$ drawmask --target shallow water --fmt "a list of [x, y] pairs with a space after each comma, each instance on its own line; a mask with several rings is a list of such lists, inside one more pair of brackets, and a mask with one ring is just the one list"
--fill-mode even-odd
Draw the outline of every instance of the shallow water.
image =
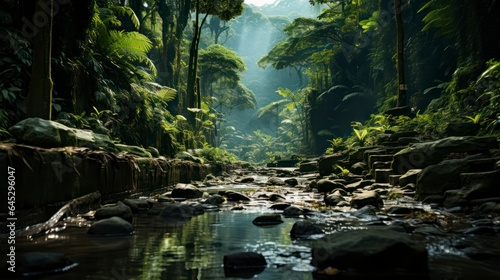
[[[245, 204], [229, 204], [216, 212], [209, 212], [182, 222], [167, 222], [159, 217], [145, 213], [135, 215], [133, 222], [135, 230], [133, 235], [122, 237], [98, 237], [87, 235], [87, 227], [83, 223], [78, 226], [67, 224], [66, 229], [30, 239], [18, 237], [16, 246], [17, 254], [30, 251], [39, 251], [63, 253], [80, 264], [75, 268], [62, 274], [46, 276], [41, 279], [87, 279], [91, 280], [118, 279], [171, 279], [175, 280], [194, 279], [224, 279], [223, 256], [228, 254], [247, 251], [262, 253], [269, 264], [264, 271], [253, 277], [257, 279], [273, 279], [299, 280], [313, 279], [313, 268], [309, 264], [311, 260], [310, 250], [313, 240], [291, 240], [289, 234], [294, 222], [305, 217], [295, 218], [283, 218], [284, 223], [268, 227], [257, 227], [251, 223], [254, 218], [265, 213], [277, 212], [268, 208], [269, 201], [258, 200]], [[487, 236], [467, 236], [456, 233], [443, 235], [413, 235], [427, 244], [431, 279], [500, 279], [500, 239], [499, 235]], [[336, 211], [323, 211], [307, 218], [316, 221], [328, 234], [337, 231], [366, 229], [368, 224], [375, 221], [390, 224], [394, 219], [386, 216], [356, 217], [339, 209]], [[239, 191], [248, 190], [252, 192], [255, 188], [237, 185], [230, 189]], [[229, 210], [233, 205], [243, 205], [246, 210], [240, 211]], [[212, 187], [205, 190], [212, 193], [219, 191], [220, 187]], [[293, 190], [288, 190], [287, 199], [294, 196]], [[304, 199], [303, 195], [296, 193], [297, 200]], [[1, 254], [4, 258], [6, 253], [3, 245]], [[306, 200], [313, 200], [305, 196]]]

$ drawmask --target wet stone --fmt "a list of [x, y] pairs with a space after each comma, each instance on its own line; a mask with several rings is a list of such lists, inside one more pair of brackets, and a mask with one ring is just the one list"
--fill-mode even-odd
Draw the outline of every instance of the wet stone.
[[96, 220], [100, 220], [110, 218], [115, 216], [120, 217], [128, 221], [132, 221], [132, 211], [130, 207], [123, 203], [123, 202], [120, 201], [114, 205], [105, 206], [96, 210], [94, 217]]
[[228, 201], [250, 201], [251, 199], [247, 196], [243, 194], [233, 191], [220, 191], [219, 194], [226, 197]]
[[265, 214], [267, 215], [262, 215], [255, 218], [252, 222], [255, 225], [260, 226], [275, 225], [283, 223], [283, 221], [280, 214]]
[[111, 217], [113, 218], [104, 219], [96, 222], [92, 224], [90, 228], [88, 229], [87, 233], [91, 235], [104, 236], [116, 236], [129, 235], [133, 233], [133, 226], [127, 221], [119, 217]]
[[149, 210], [153, 205], [153, 203], [149, 201], [142, 199], [132, 199], [128, 198], [123, 200], [123, 203], [131, 208], [132, 212], [132, 213], [145, 212]]
[[294, 216], [299, 216], [303, 214], [304, 213], [303, 209], [300, 208], [296, 206], [289, 206], [283, 210], [283, 214], [285, 217], [289, 216], [293, 217]]
[[258, 253], [250, 252], [243, 252], [226, 255], [224, 256], [223, 260], [225, 276], [228, 277], [251, 278], [255, 275], [264, 271], [267, 265], [267, 261], [265, 260], [264, 256]]
[[322, 229], [318, 226], [309, 221], [299, 221], [295, 222], [291, 230], [290, 235], [292, 239], [309, 237], [313, 235], [322, 234], [324, 233]]

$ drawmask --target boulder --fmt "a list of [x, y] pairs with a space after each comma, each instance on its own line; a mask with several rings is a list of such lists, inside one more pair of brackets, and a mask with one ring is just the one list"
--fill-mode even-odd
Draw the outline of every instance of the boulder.
[[324, 193], [328, 193], [338, 188], [341, 189], [345, 189], [345, 185], [339, 182], [329, 180], [325, 179], [322, 179], [317, 182], [316, 187], [318, 191], [319, 192]]
[[214, 194], [206, 199], [204, 203], [206, 204], [215, 205], [219, 205], [225, 202], [225, 200], [222, 196], [218, 194]]
[[333, 167], [340, 161], [348, 157], [348, 150], [344, 151], [338, 152], [334, 154], [321, 156], [318, 160], [318, 169], [320, 176], [326, 176], [330, 175], [334, 171]]
[[275, 225], [283, 223], [283, 221], [280, 214], [266, 214], [256, 217], [252, 222], [253, 224], [259, 226], [264, 226]]
[[242, 178], [238, 181], [241, 183], [251, 183], [255, 181], [255, 178], [250, 176], [247, 176]]
[[500, 170], [495, 170], [493, 171], [484, 172], [468, 173], [463, 173], [460, 175], [462, 184], [463, 198], [468, 200], [485, 198], [489, 198], [500, 197], [500, 188], [499, 184], [500, 180]]
[[234, 201], [232, 202], [239, 201], [250, 201], [251, 199], [247, 196], [238, 192], [232, 191], [220, 191], [219, 194], [226, 197], [228, 201]]
[[89, 130], [84, 130], [69, 127], [57, 122], [38, 118], [29, 118], [19, 122], [10, 128], [9, 131], [17, 140], [19, 142], [46, 148], [73, 146], [78, 147], [86, 147], [92, 149], [105, 149], [111, 151], [115, 151], [115, 145], [111, 139], [107, 135], [95, 133]]
[[79, 265], [65, 255], [60, 253], [38, 252], [28, 252], [20, 255], [17, 260], [17, 271], [24, 277], [34, 277], [50, 274], [63, 272], [75, 267]]
[[226, 255], [223, 258], [225, 276], [228, 277], [251, 278], [255, 275], [263, 271], [267, 267], [267, 262], [262, 254], [251, 252], [240, 252], [242, 253], [237, 253]]
[[323, 230], [318, 226], [309, 221], [305, 220], [306, 221], [299, 221], [295, 222], [290, 232], [290, 235], [292, 239], [300, 238], [304, 238], [319, 234], [324, 234]]
[[267, 182], [266, 184], [269, 185], [277, 185], [282, 186], [287, 184], [281, 179], [276, 177], [270, 177]]
[[417, 175], [416, 190], [416, 199], [423, 200], [426, 196], [438, 194], [443, 195], [447, 190], [460, 189], [461, 187], [461, 180], [460, 173], [469, 173], [474, 165], [474, 160], [478, 157], [472, 156], [462, 159], [444, 160], [438, 164], [429, 166], [425, 168]]
[[324, 201], [326, 206], [335, 206], [342, 201], [345, 201], [344, 197], [342, 195], [338, 194], [329, 194], [324, 197]]
[[350, 202], [351, 206], [357, 209], [361, 208], [367, 205], [371, 205], [378, 208], [382, 206], [383, 206], [383, 201], [379, 194], [375, 191], [364, 191], [362, 192], [354, 195]]
[[412, 169], [421, 169], [430, 165], [434, 165], [439, 163], [451, 153], [466, 153], [471, 154], [484, 152], [498, 147], [499, 145], [496, 137], [487, 137], [465, 136], [463, 137], [449, 137], [435, 141], [420, 143], [415, 143], [399, 152], [394, 155], [391, 167], [396, 174], [403, 174]]
[[409, 184], [416, 184], [418, 173], [419, 175], [422, 170], [423, 169], [410, 169], [400, 177], [399, 178], [399, 184], [402, 188], [403, 187]]
[[171, 197], [176, 198], [186, 198], [184, 199], [198, 198], [202, 197], [203, 194], [198, 188], [191, 184], [188, 184], [178, 183], [174, 189], [172, 190]]
[[368, 170], [368, 165], [366, 163], [362, 162], [358, 162], [354, 164], [353, 164], [349, 170], [354, 174], [358, 175], [362, 175], [363, 173], [364, 172]]
[[91, 235], [106, 236], [118, 236], [129, 235], [133, 233], [133, 227], [131, 223], [119, 217], [111, 217], [111, 218], [100, 220], [92, 224], [90, 228], [88, 229], [87, 233]]
[[294, 217], [299, 216], [303, 214], [304, 214], [304, 210], [296, 206], [287, 206], [283, 211], [283, 215], [286, 217]]
[[194, 215], [194, 208], [189, 205], [178, 203], [174, 203], [172, 204], [166, 205], [161, 211], [159, 215], [161, 217], [164, 219], [168, 220], [181, 221], [187, 221], [191, 219]]
[[96, 220], [100, 220], [110, 218], [116, 216], [128, 221], [132, 221], [132, 212], [131, 208], [123, 203], [124, 202], [119, 201], [114, 205], [105, 206], [100, 208], [95, 211], [94, 217]]
[[129, 206], [132, 211], [132, 213], [145, 212], [149, 210], [153, 206], [152, 202], [148, 201], [144, 199], [135, 199], [127, 198], [123, 200], [123, 203], [128, 206]]
[[307, 162], [301, 162], [299, 166], [299, 172], [313, 172], [317, 171], [318, 166], [318, 162], [316, 161], [309, 161]]
[[294, 178], [290, 178], [283, 181], [288, 185], [292, 186], [293, 187], [298, 185], [298, 180]]
[[[343, 232], [337, 232], [320, 239], [313, 243], [312, 254], [312, 264], [319, 269], [324, 269], [328, 267], [337, 269], [347, 276], [352, 273], [361, 277], [363, 275], [372, 279], [385, 279], [384, 275], [391, 276], [390, 279], [408, 279], [403, 276], [412, 276], [411, 279], [426, 279], [428, 272], [428, 253], [424, 243], [416, 241], [406, 234], [392, 230], [375, 228], [371, 228], [368, 230], [355, 230]], [[397, 275], [401, 278], [392, 278]]]

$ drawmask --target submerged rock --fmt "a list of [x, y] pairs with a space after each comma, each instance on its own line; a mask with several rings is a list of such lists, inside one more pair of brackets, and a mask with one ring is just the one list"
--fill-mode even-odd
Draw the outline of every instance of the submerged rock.
[[18, 271], [21, 275], [25, 277], [36, 276], [40, 276], [50, 274], [63, 272], [73, 268], [79, 264], [73, 261], [63, 254], [58, 253], [38, 252], [29, 252], [23, 254], [18, 257], [17, 263], [17, 267]]
[[378, 275], [418, 275], [424, 277], [428, 274], [428, 254], [424, 244], [416, 241], [411, 238], [407, 234], [385, 229], [370, 228], [369, 230], [360, 230], [341, 232], [337, 232], [321, 239], [314, 243], [312, 251], [312, 264], [321, 270], [330, 267], [343, 271], [347, 274], [352, 273], [361, 273], [374, 278]]
[[186, 221], [190, 219], [195, 215], [193, 207], [190, 206], [185, 204], [178, 203], [174, 203], [172, 204], [166, 205], [161, 211], [159, 215], [163, 218], [169, 220], [173, 220]]
[[132, 234], [134, 230], [132, 224], [127, 221], [119, 217], [113, 217], [101, 220], [94, 223], [90, 227], [87, 232], [88, 234], [102, 236], [117, 236], [128, 235]]
[[261, 226], [276, 225], [282, 223], [283, 223], [283, 221], [280, 214], [265, 214], [267, 215], [262, 215], [255, 218], [252, 222], [254, 225]]
[[313, 235], [322, 234], [324, 233], [322, 229], [318, 226], [309, 221], [305, 220], [307, 221], [299, 221], [295, 222], [290, 232], [290, 236], [292, 239], [309, 237]]
[[262, 272], [267, 267], [267, 262], [262, 254], [251, 252], [242, 252], [226, 255], [224, 256], [223, 260], [225, 275], [227, 277], [232, 277], [251, 278], [255, 275]]

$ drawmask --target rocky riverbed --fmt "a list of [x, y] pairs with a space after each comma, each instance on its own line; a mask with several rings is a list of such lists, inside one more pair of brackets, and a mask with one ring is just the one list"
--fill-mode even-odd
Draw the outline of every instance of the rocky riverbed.
[[[471, 137], [458, 139], [451, 138], [394, 149], [385, 146], [366, 148], [353, 154], [338, 154], [305, 161], [297, 168], [245, 168], [217, 176], [209, 175], [203, 180], [173, 186], [170, 191], [152, 196], [125, 199], [79, 216], [62, 217], [54, 223], [18, 232], [18, 272], [25, 275], [50, 274], [51, 279], [208, 279], [256, 277], [262, 279], [329, 279], [333, 277], [353, 279], [380, 277], [387, 279], [500, 279], [500, 228], [498, 143], [493, 139]], [[337, 173], [331, 169], [333, 164], [343, 164], [344, 171]]]

